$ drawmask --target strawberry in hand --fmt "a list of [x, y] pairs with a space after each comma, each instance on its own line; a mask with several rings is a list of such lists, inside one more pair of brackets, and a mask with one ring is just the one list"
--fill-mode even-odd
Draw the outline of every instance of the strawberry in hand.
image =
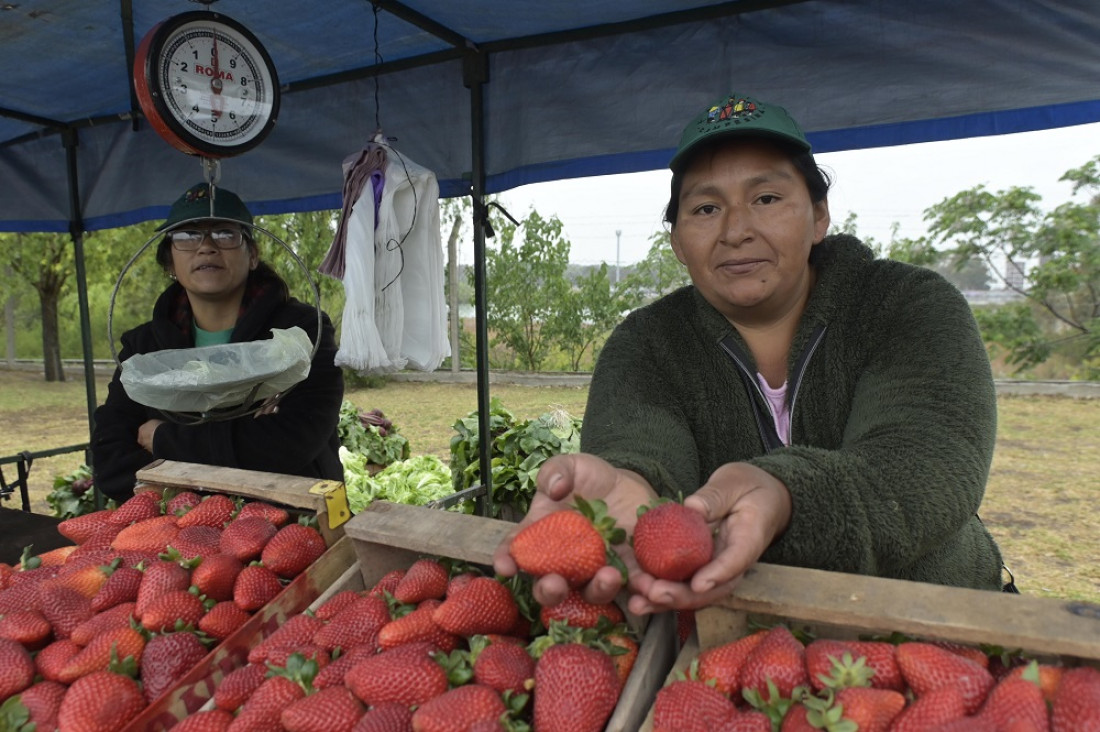
[[519, 568], [533, 576], [559, 575], [573, 588], [580, 587], [592, 579], [600, 568], [609, 563], [612, 545], [625, 541], [625, 531], [616, 527], [614, 518], [607, 514], [607, 505], [602, 501], [596, 500], [589, 502], [578, 496], [574, 496], [574, 510], [556, 511], [545, 516], [522, 529], [512, 540], [510, 554]]

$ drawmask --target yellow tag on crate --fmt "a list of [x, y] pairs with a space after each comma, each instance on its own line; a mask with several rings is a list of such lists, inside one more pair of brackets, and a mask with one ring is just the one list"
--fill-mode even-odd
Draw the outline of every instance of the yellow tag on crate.
[[324, 498], [328, 515], [329, 529], [336, 529], [351, 518], [351, 512], [347, 497], [345, 484], [340, 481], [322, 481], [312, 486], [309, 490], [310, 494], [320, 495]]

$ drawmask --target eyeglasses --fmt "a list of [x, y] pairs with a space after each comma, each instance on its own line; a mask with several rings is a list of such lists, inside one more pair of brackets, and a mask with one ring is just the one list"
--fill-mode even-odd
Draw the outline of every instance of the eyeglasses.
[[178, 230], [170, 233], [170, 239], [174, 248], [179, 251], [190, 252], [198, 250], [207, 235], [218, 249], [227, 250], [239, 247], [243, 241], [242, 231], [238, 229], [225, 228], [210, 230], [197, 229], [191, 230]]

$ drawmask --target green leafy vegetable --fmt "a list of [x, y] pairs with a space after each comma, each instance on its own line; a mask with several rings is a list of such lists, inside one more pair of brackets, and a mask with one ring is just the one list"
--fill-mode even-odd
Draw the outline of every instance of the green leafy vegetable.
[[382, 412], [376, 409], [365, 412], [349, 401], [345, 399], [341, 406], [340, 415], [337, 429], [342, 445], [352, 452], [364, 455], [367, 462], [384, 466], [408, 458], [410, 454], [410, 446], [408, 441]]
[[83, 464], [71, 473], [61, 476], [55, 476], [53, 484], [53, 490], [47, 495], [46, 500], [53, 510], [53, 516], [63, 519], [71, 518], [96, 511], [93, 486], [93, 476], [90, 467]]
[[[413, 505], [422, 505], [447, 497], [453, 493], [451, 474], [446, 464], [434, 455], [417, 456], [392, 463], [372, 476], [364, 455], [341, 448], [340, 457], [344, 467], [345, 482], [350, 508], [355, 513], [362, 512], [373, 500], [382, 500]], [[458, 505], [455, 510], [467, 513], [473, 513], [473, 502], [468, 501]]]

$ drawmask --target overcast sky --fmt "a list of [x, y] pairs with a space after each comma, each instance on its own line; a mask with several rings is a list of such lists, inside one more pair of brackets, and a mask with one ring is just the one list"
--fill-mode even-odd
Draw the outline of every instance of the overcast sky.
[[[859, 234], [888, 242], [892, 223], [900, 224], [899, 236], [916, 237], [926, 233], [922, 215], [926, 208], [961, 191], [983, 183], [993, 192], [1014, 186], [1031, 187], [1043, 197], [1042, 206], [1049, 209], [1070, 199], [1070, 185], [1057, 180], [1068, 170], [1079, 167], [1100, 154], [1100, 123], [1051, 130], [855, 151], [822, 154], [816, 158], [835, 178], [829, 197], [833, 221], [842, 222], [850, 211], [856, 213]], [[670, 173], [664, 170], [644, 173], [569, 180], [526, 186], [501, 194], [501, 200], [516, 218], [522, 218], [532, 205], [544, 216], [557, 215], [562, 221], [571, 247], [571, 261], [582, 264], [627, 264], [641, 260], [649, 249], [649, 236], [662, 229], [662, 213], [667, 200]], [[472, 262], [472, 248], [459, 256], [462, 263]]]

